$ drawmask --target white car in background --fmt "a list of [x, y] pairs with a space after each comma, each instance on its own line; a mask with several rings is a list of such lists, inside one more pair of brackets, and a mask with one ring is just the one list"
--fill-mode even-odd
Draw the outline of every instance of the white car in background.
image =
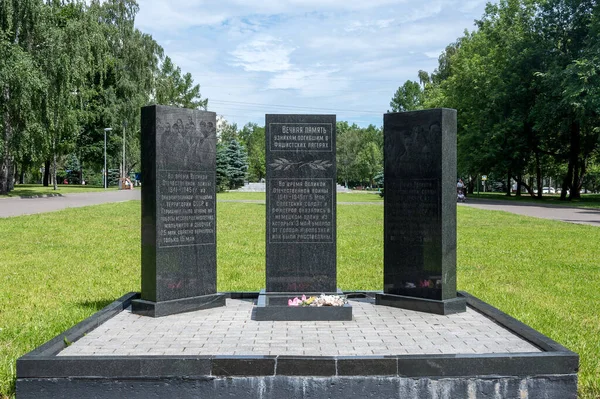
[[544, 195], [545, 194], [556, 194], [556, 192], [555, 188], [551, 187], [543, 187], [542, 191]]

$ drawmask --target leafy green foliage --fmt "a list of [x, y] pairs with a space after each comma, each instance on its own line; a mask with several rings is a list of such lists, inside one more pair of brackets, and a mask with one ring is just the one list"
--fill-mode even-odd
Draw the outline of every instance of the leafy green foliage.
[[259, 181], [264, 178], [266, 174], [265, 163], [265, 128], [261, 127], [254, 123], [247, 123], [239, 133], [239, 136], [247, 151], [248, 155], [248, 179], [251, 181]]
[[337, 122], [336, 148], [337, 172], [338, 181], [342, 183], [346, 186], [350, 183], [354, 183], [357, 185], [373, 185], [375, 176], [383, 169], [383, 130], [370, 124], [367, 128], [360, 128], [355, 124], [350, 125], [346, 122]]
[[504, 177], [509, 195], [511, 179], [527, 189], [531, 195], [542, 196], [543, 177], [562, 174], [562, 198], [577, 199], [588, 172], [598, 160], [600, 148], [600, 48], [598, 39], [600, 32], [600, 6], [596, 0], [575, 1], [567, 0], [503, 0], [496, 4], [488, 4], [482, 18], [476, 22], [478, 30], [464, 35], [448, 46], [439, 58], [439, 67], [430, 75], [419, 70], [419, 80], [424, 86], [424, 107], [455, 107], [458, 111], [458, 160], [459, 176], [470, 176], [473, 182], [480, 173]]
[[227, 174], [229, 186], [229, 189], [236, 189], [243, 186], [246, 178], [248, 167], [246, 149], [236, 140], [231, 140], [227, 145], [225, 153], [227, 158]]
[[422, 109], [423, 98], [424, 94], [422, 89], [418, 82], [411, 81], [407, 81], [396, 91], [389, 105], [392, 107], [392, 112], [397, 112], [410, 111]]
[[190, 73], [183, 74], [169, 57], [164, 58], [163, 50], [152, 37], [135, 29], [135, 17], [139, 10], [136, 0], [67, 0], [63, 1], [19, 0], [0, 1], [0, 126], [0, 194], [11, 191], [15, 168], [22, 173], [28, 170], [37, 171], [43, 162], [46, 172], [62, 170], [67, 154], [74, 153], [87, 170], [98, 171], [103, 167], [104, 153], [104, 128], [113, 128], [106, 138], [109, 169], [119, 169], [124, 143], [126, 156], [124, 173], [139, 169], [140, 145], [140, 107], [157, 101], [169, 105], [205, 109], [208, 101], [200, 98], [200, 86], [194, 83]]
[[161, 104], [193, 109], [206, 109], [208, 101], [207, 99], [202, 100], [200, 94], [200, 84], [194, 85], [192, 75], [188, 73], [182, 75], [181, 69], [173, 64], [172, 60], [168, 56], [164, 59], [157, 78], [156, 89], [156, 103]]

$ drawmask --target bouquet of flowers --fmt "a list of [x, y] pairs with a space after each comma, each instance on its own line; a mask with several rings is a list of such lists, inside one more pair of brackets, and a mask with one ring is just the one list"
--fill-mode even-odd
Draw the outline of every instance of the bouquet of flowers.
[[343, 296], [337, 295], [328, 295], [322, 294], [318, 297], [314, 296], [307, 297], [303, 294], [301, 298], [296, 297], [288, 300], [288, 306], [314, 306], [318, 307], [325, 306], [343, 306], [347, 303], [347, 299]]

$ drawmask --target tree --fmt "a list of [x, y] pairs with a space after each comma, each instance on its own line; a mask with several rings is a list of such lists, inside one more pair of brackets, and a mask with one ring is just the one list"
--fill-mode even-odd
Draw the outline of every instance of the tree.
[[259, 181], [265, 177], [265, 128], [261, 127], [254, 123], [247, 123], [238, 134], [247, 151], [248, 155], [248, 179], [254, 181]]
[[108, 0], [104, 1], [92, 0], [88, 11], [94, 14], [101, 24], [104, 41], [100, 50], [102, 62], [98, 68], [88, 75], [86, 84], [82, 91], [82, 111], [81, 121], [83, 128], [77, 139], [77, 146], [81, 161], [98, 169], [103, 166], [103, 128], [112, 126], [113, 132], [108, 137], [108, 153], [109, 165], [113, 159], [120, 160], [121, 149], [123, 145], [122, 138], [125, 132], [126, 150], [126, 164], [123, 169], [127, 172], [131, 170], [139, 163], [140, 145], [140, 127], [139, 108], [150, 103], [156, 84], [160, 59], [163, 55], [163, 50], [150, 36], [139, 31], [134, 25], [139, 6], [134, 0]]
[[496, 4], [488, 4], [485, 13], [477, 23], [478, 31], [466, 34], [449, 45], [439, 58], [439, 67], [430, 75], [428, 84], [426, 74], [418, 73], [422, 85], [424, 81], [425, 107], [449, 107], [458, 109], [458, 159], [459, 173], [474, 176], [481, 173], [506, 176], [506, 194], [510, 195], [512, 178], [518, 183], [517, 196], [524, 186], [530, 194], [541, 196], [544, 173], [564, 172], [562, 198], [566, 199], [567, 188], [571, 198], [577, 198], [599, 144], [599, 94], [600, 78], [599, 61], [600, 5], [594, 0], [551, 0], [543, 2], [524, 0], [503, 0]]
[[374, 177], [382, 170], [383, 160], [383, 155], [379, 147], [375, 142], [369, 142], [359, 153], [357, 159], [357, 165], [361, 178], [368, 181], [371, 187], [374, 187]]
[[161, 104], [193, 109], [200, 109], [207, 110], [208, 99], [201, 99], [199, 83], [195, 85], [191, 74], [187, 73], [183, 75], [180, 68], [174, 65], [171, 59], [167, 56], [162, 63], [157, 79], [156, 88], [156, 103]]
[[246, 178], [248, 167], [247, 158], [247, 154], [243, 146], [236, 140], [231, 140], [227, 145], [225, 153], [226, 153], [227, 163], [227, 176], [229, 189], [236, 189], [243, 186]]
[[336, 130], [337, 134], [336, 140], [337, 176], [339, 180], [343, 183], [345, 187], [348, 187], [348, 182], [357, 179], [357, 174], [354, 167], [358, 154], [360, 143], [359, 131], [355, 125], [349, 126], [347, 122], [337, 122], [337, 126]]
[[220, 142], [227, 143], [230, 141], [239, 139], [239, 134], [237, 126], [238, 125], [234, 123], [230, 124], [224, 117], [220, 116], [217, 119], [217, 138]]
[[347, 187], [349, 182], [362, 183], [366, 182], [372, 185], [374, 176], [383, 169], [383, 133], [381, 129], [371, 125], [365, 128], [361, 128], [354, 124], [350, 125], [346, 121], [339, 121], [336, 127], [336, 146], [337, 172], [338, 180]]
[[85, 4], [74, 0], [70, 1], [62, 1], [54, 0], [48, 4], [45, 10], [47, 14], [44, 20], [46, 39], [39, 54], [38, 62], [48, 82], [47, 89], [44, 98], [45, 111], [43, 116], [43, 120], [47, 134], [48, 151], [47, 159], [52, 159], [53, 165], [54, 189], [57, 190], [56, 173], [58, 156], [72, 151], [79, 129], [77, 106], [80, 100], [81, 87], [84, 86], [87, 76], [92, 72], [94, 63], [99, 60], [93, 50], [98, 48], [97, 44], [103, 40], [100, 28], [92, 14], [86, 12]]
[[591, 159], [599, 144], [599, 127], [600, 91], [598, 87], [600, 81], [599, 50], [598, 37], [600, 33], [600, 4], [593, 0], [574, 1], [562, 0], [551, 0], [541, 5], [535, 21], [540, 45], [546, 52], [545, 68], [538, 73], [540, 80], [538, 101], [534, 113], [537, 125], [543, 129], [554, 133], [549, 140], [558, 156], [566, 161], [568, 165], [562, 184], [561, 199], [565, 199], [569, 189], [569, 199], [578, 198]]
[[40, 101], [46, 82], [38, 69], [30, 51], [37, 43], [39, 22], [42, 5], [39, 1], [31, 0], [5, 0], [0, 3], [0, 61], [0, 136], [0, 195], [9, 193], [13, 187], [13, 174], [15, 159], [20, 154], [28, 152], [36, 137], [39, 137]]
[[390, 103], [393, 112], [397, 112], [410, 111], [422, 109], [423, 97], [423, 90], [420, 85], [416, 82], [408, 80], [400, 87], [396, 91]]
[[216, 150], [216, 181], [217, 191], [220, 192], [227, 190], [229, 188], [228, 165], [227, 152], [226, 154], [227, 147], [222, 143], [217, 143]]

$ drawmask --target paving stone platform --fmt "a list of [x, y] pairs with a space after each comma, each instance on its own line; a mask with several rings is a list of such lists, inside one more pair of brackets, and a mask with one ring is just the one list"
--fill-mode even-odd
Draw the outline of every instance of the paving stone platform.
[[57, 356], [133, 356], [174, 355], [258, 355], [349, 356], [444, 354], [474, 354], [540, 352], [538, 348], [472, 308], [463, 313], [446, 316], [436, 315], [376, 305], [369, 299], [351, 300], [354, 317], [352, 321], [307, 322], [261, 321], [251, 320], [253, 300], [227, 299], [227, 306], [158, 318], [152, 318], [132, 314], [130, 308], [118, 314], [60, 352]]

